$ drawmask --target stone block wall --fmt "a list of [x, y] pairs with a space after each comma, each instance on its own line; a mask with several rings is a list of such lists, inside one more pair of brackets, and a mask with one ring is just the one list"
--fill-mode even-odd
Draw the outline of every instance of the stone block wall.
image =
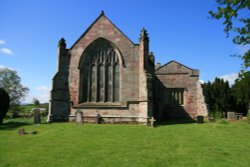
[[[70, 119], [74, 121], [74, 114], [77, 108], [78, 109], [82, 110], [83, 114], [84, 122], [93, 121], [95, 116], [97, 113], [101, 115], [105, 122], [125, 122], [129, 120], [138, 122], [143, 123], [147, 123], [148, 110], [149, 106], [144, 107], [148, 97], [142, 101], [140, 98], [140, 90], [144, 92], [147, 91], [147, 82], [142, 90], [141, 90], [140, 85], [142, 76], [147, 74], [140, 74], [140, 57], [142, 55], [139, 44], [135, 44], [128, 39], [105, 15], [101, 14], [97, 19], [77, 41], [69, 50], [71, 57], [70, 57], [69, 80], [69, 86], [70, 98], [72, 102], [72, 106], [70, 110]], [[121, 62], [120, 71], [120, 102], [115, 104], [103, 103], [98, 102], [98, 104], [81, 104], [79, 99], [80, 77], [79, 63], [84, 55], [84, 51], [95, 41], [101, 38], [110, 41], [119, 51], [121, 57], [120, 64]]]
[[[175, 118], [196, 119], [196, 116], [199, 115], [207, 116], [207, 111], [205, 107], [204, 96], [203, 98], [202, 90], [199, 84], [199, 71], [192, 69], [174, 61], [172, 61], [159, 68], [155, 71], [156, 78], [156, 90], [158, 94], [156, 94], [156, 109], [158, 113], [157, 116], [160, 119], [171, 119]], [[164, 93], [169, 89], [173, 88], [179, 88], [184, 90], [183, 97], [183, 104], [174, 106], [170, 106], [164, 101], [167, 97]]]

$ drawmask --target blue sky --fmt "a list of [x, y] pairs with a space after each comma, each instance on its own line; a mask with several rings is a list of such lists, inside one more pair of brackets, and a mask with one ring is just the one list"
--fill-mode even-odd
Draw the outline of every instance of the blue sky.
[[223, 30], [222, 22], [208, 18], [208, 11], [216, 8], [215, 0], [122, 0], [38, 0], [0, 0], [0, 67], [6, 67], [17, 70], [18, 74], [22, 78], [22, 83], [30, 88], [30, 93], [26, 98], [25, 102], [30, 102], [33, 98], [37, 98], [42, 102], [48, 101], [51, 87], [51, 81], [57, 69], [57, 45], [60, 38], [64, 37], [67, 43], [67, 47], [71, 47], [78, 38], [99, 15], [103, 9], [107, 17], [129, 37], [134, 43], [138, 43], [140, 30], [144, 27], [147, 29], [150, 37], [150, 50], [154, 52], [157, 62], [164, 64], [172, 60], [175, 60], [192, 68], [200, 69], [200, 79], [204, 81], [212, 80], [216, 77], [222, 77], [230, 79], [235, 78], [237, 72], [240, 70], [241, 60], [230, 55], [244, 52], [245, 48], [237, 46], [233, 44], [231, 38], [227, 38]]

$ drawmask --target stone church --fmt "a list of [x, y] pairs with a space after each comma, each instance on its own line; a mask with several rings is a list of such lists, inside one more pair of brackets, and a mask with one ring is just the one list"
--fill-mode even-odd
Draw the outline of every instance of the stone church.
[[97, 116], [100, 117], [103, 123], [137, 123], [146, 124], [152, 116], [158, 121], [164, 121], [170, 119], [195, 119], [199, 114], [207, 118], [207, 111], [206, 106], [199, 81], [199, 71], [188, 67], [175, 61], [171, 61], [161, 66], [159, 63], [155, 64], [155, 59], [153, 53], [149, 51], [149, 38], [146, 30], [142, 29], [139, 40], [139, 45], [133, 42], [102, 13], [100, 15], [70, 48], [67, 48], [64, 38], [60, 40], [58, 46], [58, 70], [53, 79], [50, 104], [50, 109], [48, 117], [49, 121], [74, 121], [76, 118], [76, 112], [82, 112], [82, 118], [84, 122], [95, 122]]

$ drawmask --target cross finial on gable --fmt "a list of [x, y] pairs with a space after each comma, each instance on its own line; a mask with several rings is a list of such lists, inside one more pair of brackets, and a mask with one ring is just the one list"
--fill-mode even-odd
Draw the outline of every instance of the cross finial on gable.
[[104, 10], [101, 10], [101, 15], [105, 15]]
[[146, 29], [144, 27], [141, 31], [140, 38], [140, 40], [149, 40], [148, 34]]

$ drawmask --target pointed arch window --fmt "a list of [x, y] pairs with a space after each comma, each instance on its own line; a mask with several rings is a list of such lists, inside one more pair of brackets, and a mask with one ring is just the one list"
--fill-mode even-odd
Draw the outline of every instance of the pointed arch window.
[[121, 63], [119, 59], [119, 53], [115, 47], [107, 40], [101, 38], [92, 43], [86, 50], [82, 56], [79, 66], [80, 72], [80, 85], [79, 92], [80, 90], [79, 99], [79, 103], [86, 102], [120, 102], [120, 71]]

